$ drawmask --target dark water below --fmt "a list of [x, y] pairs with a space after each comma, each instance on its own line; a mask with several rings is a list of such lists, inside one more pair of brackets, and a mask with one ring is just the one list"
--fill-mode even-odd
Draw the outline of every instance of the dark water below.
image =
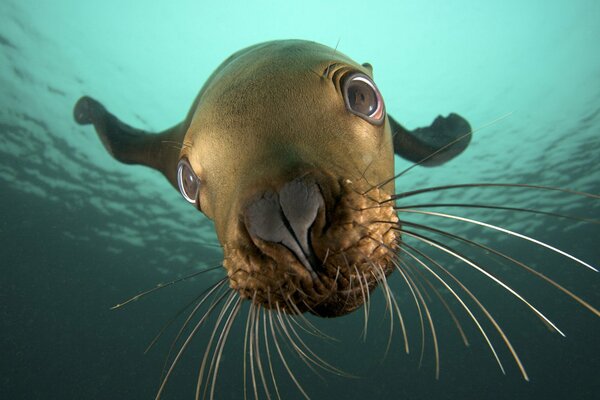
[[[261, 41], [293, 37], [314, 40], [339, 48], [354, 59], [372, 63], [389, 112], [410, 127], [429, 124], [435, 115], [454, 111], [466, 116], [476, 128], [509, 114], [506, 118], [476, 133], [470, 149], [454, 161], [437, 169], [415, 169], [396, 183], [400, 190], [450, 183], [481, 182], [533, 183], [600, 194], [600, 5], [593, 1], [543, 1], [443, 2], [379, 2], [363, 12], [364, 2], [306, 2], [285, 6], [270, 2], [201, 5], [197, 2], [147, 2], [5, 1], [0, 2], [0, 399], [153, 399], [168, 348], [180, 322], [146, 355], [142, 353], [161, 326], [221, 273], [193, 279], [160, 291], [122, 309], [112, 311], [108, 308], [148, 287], [183, 276], [198, 267], [218, 264], [221, 256], [210, 222], [186, 205], [161, 176], [149, 170], [116, 164], [105, 152], [92, 131], [73, 124], [71, 106], [81, 94], [93, 94], [127, 122], [145, 129], [159, 130], [181, 119], [200, 86], [220, 61], [239, 48]], [[410, 355], [405, 354], [397, 321], [391, 351], [383, 358], [388, 330], [381, 293], [374, 296], [367, 340], [362, 342], [363, 312], [332, 320], [310, 320], [342, 342], [332, 343], [306, 337], [317, 354], [361, 378], [352, 380], [321, 371], [323, 380], [289, 352], [287, 359], [311, 398], [375, 399], [594, 399], [599, 391], [600, 320], [557, 290], [526, 273], [477, 253], [480, 261], [535, 304], [566, 333], [566, 339], [548, 330], [541, 321], [507, 292], [451, 260], [445, 260], [490, 309], [517, 349], [532, 381], [526, 383], [490, 323], [484, 323], [507, 371], [503, 376], [478, 331], [457, 303], [446, 296], [464, 328], [471, 345], [465, 348], [450, 317], [435, 297], [429, 302], [440, 344], [441, 376], [436, 381], [432, 339], [427, 329], [423, 365], [419, 369], [420, 325], [412, 297], [397, 275], [389, 281], [403, 310], [411, 346]], [[596, 307], [600, 306], [600, 275], [545, 249], [484, 229], [429, 219], [428, 223], [492, 245], [545, 273]], [[600, 230], [596, 224], [511, 212], [443, 209], [448, 212], [501, 225], [552, 244], [596, 266], [600, 264]], [[507, 189], [473, 189], [423, 197], [418, 201], [473, 202], [534, 208], [600, 220], [600, 201], [562, 193]], [[242, 358], [245, 315], [233, 327], [221, 366], [216, 397], [236, 399], [243, 396]], [[211, 329], [202, 330], [176, 371], [164, 397], [168, 399], [193, 398], [198, 369]], [[301, 398], [278, 359], [273, 358], [283, 399]], [[408, 165], [398, 159], [398, 170]]]

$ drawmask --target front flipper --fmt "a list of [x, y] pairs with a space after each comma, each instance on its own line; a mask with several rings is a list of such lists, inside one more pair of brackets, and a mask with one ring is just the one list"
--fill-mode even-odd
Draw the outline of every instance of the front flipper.
[[471, 128], [469, 123], [463, 118], [457, 114], [451, 113], [446, 117], [438, 116], [429, 127], [419, 128], [409, 132], [390, 116], [388, 116], [393, 137], [394, 149], [395, 153], [408, 160], [424, 166], [436, 166], [444, 163], [455, 157], [465, 150], [471, 139]]
[[108, 152], [118, 161], [128, 164], [141, 164], [161, 171], [176, 189], [177, 188], [176, 171], [185, 131], [184, 123], [179, 124], [163, 132], [156, 134], [134, 128], [122, 122], [112, 114], [99, 102], [89, 97], [85, 96], [78, 100], [74, 108], [74, 117], [77, 123], [82, 125], [93, 124], [100, 139]]

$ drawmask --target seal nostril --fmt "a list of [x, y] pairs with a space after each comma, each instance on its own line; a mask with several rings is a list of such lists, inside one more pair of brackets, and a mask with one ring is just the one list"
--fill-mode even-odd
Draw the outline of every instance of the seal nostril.
[[310, 230], [317, 216], [318, 211], [324, 206], [324, 201], [318, 186], [313, 182], [297, 179], [283, 186], [279, 193], [271, 192], [265, 192], [262, 197], [250, 204], [246, 210], [245, 220], [249, 233], [253, 236], [266, 241], [281, 244], [293, 252], [302, 264], [316, 277], [315, 270], [319, 263], [310, 243]]

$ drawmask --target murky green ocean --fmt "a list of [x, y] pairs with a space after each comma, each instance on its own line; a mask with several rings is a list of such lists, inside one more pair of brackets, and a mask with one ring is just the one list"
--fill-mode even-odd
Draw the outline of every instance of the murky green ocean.
[[[107, 154], [91, 128], [74, 124], [71, 107], [82, 94], [93, 95], [129, 124], [156, 132], [180, 121], [208, 75], [232, 52], [262, 41], [292, 38], [312, 40], [335, 47], [359, 62], [371, 62], [389, 113], [409, 128], [427, 125], [438, 115], [456, 112], [466, 117], [477, 130], [466, 153], [440, 168], [416, 168], [396, 182], [399, 191], [453, 183], [502, 182], [546, 185], [599, 194], [600, 186], [600, 1], [352, 1], [242, 2], [162, 1], [0, 0], [0, 399], [152, 399], [156, 393], [169, 347], [184, 319], [178, 319], [147, 354], [143, 352], [165, 323], [224, 272], [180, 282], [112, 312], [110, 307], [144, 290], [220, 262], [221, 253], [211, 223], [182, 200], [158, 172], [119, 164]], [[473, 256], [540, 308], [567, 336], [554, 333], [508, 292], [454, 260], [441, 258], [485, 304], [511, 340], [532, 380], [525, 382], [501, 338], [481, 313], [480, 317], [507, 372], [503, 375], [476, 327], [447, 291], [439, 289], [461, 322], [470, 345], [466, 348], [451, 318], [432, 290], [426, 290], [440, 349], [440, 378], [436, 381], [432, 336], [427, 325], [421, 364], [421, 327], [413, 298], [398, 275], [389, 280], [406, 319], [411, 352], [405, 355], [402, 336], [396, 320], [391, 348], [384, 354], [390, 326], [380, 288], [374, 295], [367, 339], [362, 340], [363, 312], [332, 320], [309, 319], [340, 342], [302, 336], [317, 354], [359, 378], [345, 378], [326, 372], [314, 373], [287, 347], [286, 360], [312, 399], [595, 399], [600, 391], [600, 319], [552, 286], [510, 264], [475, 251]], [[476, 203], [528, 208], [594, 219], [596, 224], [519, 212], [453, 208], [435, 209], [503, 226], [556, 246], [596, 266], [600, 265], [600, 200], [558, 192], [503, 188], [474, 188], [418, 197], [410, 202]], [[548, 250], [482, 227], [425, 217], [418, 220], [491, 245], [551, 277], [596, 307], [600, 307], [600, 275]], [[215, 395], [217, 399], [243, 399], [244, 317], [234, 325], [221, 364]], [[212, 330], [208, 325], [195, 339], [167, 386], [164, 399], [194, 399], [199, 366]], [[271, 356], [282, 399], [302, 398], [279, 358]], [[249, 371], [246, 384], [248, 398], [254, 397]], [[397, 158], [398, 171], [410, 165]]]

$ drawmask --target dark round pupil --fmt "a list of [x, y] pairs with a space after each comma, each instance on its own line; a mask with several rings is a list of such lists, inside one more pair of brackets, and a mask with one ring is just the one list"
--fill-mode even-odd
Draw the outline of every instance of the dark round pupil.
[[193, 198], [196, 196], [198, 185], [197, 181], [193, 173], [188, 166], [184, 165], [182, 171], [182, 179], [183, 189], [188, 196], [188, 197]]
[[377, 110], [377, 98], [374, 89], [366, 83], [361, 81], [357, 81], [350, 83], [347, 89], [348, 101], [350, 106], [353, 111], [369, 116]]

